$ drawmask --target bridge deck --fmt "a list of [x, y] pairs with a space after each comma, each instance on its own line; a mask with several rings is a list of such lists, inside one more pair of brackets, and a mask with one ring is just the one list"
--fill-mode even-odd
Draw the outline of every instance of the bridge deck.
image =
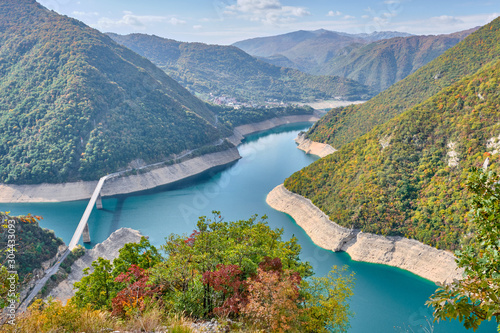
[[68, 247], [70, 251], [74, 249], [78, 243], [81, 237], [83, 232], [91, 213], [94, 206], [104, 183], [108, 179], [117, 176], [117, 174], [110, 174], [100, 178], [98, 183], [92, 195], [81, 219], [70, 242]]

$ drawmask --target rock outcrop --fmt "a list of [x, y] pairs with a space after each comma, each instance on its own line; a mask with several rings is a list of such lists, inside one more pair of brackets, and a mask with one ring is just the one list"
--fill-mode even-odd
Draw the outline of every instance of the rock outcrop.
[[333, 153], [338, 150], [327, 144], [323, 143], [315, 142], [305, 137], [305, 133], [299, 133], [299, 134], [295, 141], [298, 145], [298, 149], [302, 150], [308, 154], [316, 155], [320, 157], [324, 157]]
[[346, 251], [354, 260], [388, 265], [404, 269], [434, 282], [447, 283], [462, 277], [462, 270], [458, 269], [455, 262], [455, 257], [450, 252], [439, 250], [414, 240], [398, 237], [388, 237], [370, 234], [355, 230], [344, 228], [331, 221], [327, 216], [308, 199], [287, 190], [283, 185], [279, 185], [270, 192], [266, 200], [269, 205], [275, 209], [289, 214], [306, 232], [311, 238], [314, 243], [323, 248], [334, 251]]
[[73, 296], [75, 292], [73, 288], [74, 283], [81, 280], [84, 275], [83, 270], [88, 267], [90, 268], [90, 272], [92, 272], [91, 263], [101, 257], [111, 261], [119, 255], [119, 251], [126, 243], [138, 243], [142, 236], [139, 231], [128, 228], [121, 228], [112, 233], [104, 242], [97, 244], [94, 248], [89, 250], [81, 257], [71, 265], [71, 272], [65, 280], [60, 283], [50, 292], [48, 296], [61, 301], [64, 304]]

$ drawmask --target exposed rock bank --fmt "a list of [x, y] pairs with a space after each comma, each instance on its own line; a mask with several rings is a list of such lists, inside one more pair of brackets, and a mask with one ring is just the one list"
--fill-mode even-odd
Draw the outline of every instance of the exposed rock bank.
[[[175, 164], [156, 168], [143, 173], [108, 179], [100, 195], [108, 196], [138, 192], [174, 183], [181, 180], [233, 162], [241, 158], [236, 147], [228, 150], [204, 155]], [[39, 202], [56, 202], [82, 200], [89, 199], [99, 181], [80, 181], [76, 182], [57, 184], [20, 185], [0, 184], [0, 203]], [[319, 114], [311, 115], [298, 115], [275, 118], [258, 123], [248, 124], [236, 127], [232, 136], [227, 139], [235, 145], [239, 145], [244, 137], [249, 134], [266, 130], [286, 124], [319, 120]]]
[[320, 119], [320, 115], [315, 113], [310, 115], [297, 115], [274, 118], [265, 121], [243, 125], [239, 126], [234, 129], [234, 135], [227, 139], [235, 145], [239, 145], [246, 135], [263, 131], [267, 130], [283, 125], [295, 123], [306, 122], [314, 122]]
[[323, 248], [334, 251], [346, 251], [354, 260], [388, 265], [404, 269], [434, 282], [447, 283], [462, 277], [462, 271], [457, 268], [454, 256], [447, 251], [439, 250], [419, 242], [401, 237], [387, 237], [365, 233], [355, 230], [344, 228], [329, 220], [327, 216], [308, 199], [287, 190], [283, 185], [279, 185], [270, 192], [266, 200], [269, 205], [275, 209], [289, 214], [306, 232], [311, 238], [314, 243]]
[[[110, 196], [120, 194], [125, 194], [152, 189], [156, 187], [173, 183], [178, 181], [207, 171], [218, 166], [222, 166], [235, 161], [241, 158], [236, 147], [228, 150], [204, 155], [197, 157], [175, 164], [156, 168], [147, 172], [109, 179], [106, 183], [101, 192], [102, 196]], [[81, 181], [77, 182], [58, 184], [18, 185], [0, 184], [0, 202], [55, 202], [81, 200], [90, 198], [97, 184], [97, 181]]]
[[324, 157], [333, 153], [338, 150], [327, 144], [323, 143], [315, 142], [305, 137], [305, 133], [299, 133], [299, 134], [295, 141], [298, 145], [298, 149], [305, 151], [307, 154], [311, 154], [316, 155], [320, 157]]
[[110, 260], [111, 261], [119, 255], [119, 251], [126, 243], [138, 243], [142, 236], [139, 231], [128, 228], [121, 228], [112, 233], [105, 241], [96, 245], [93, 249], [86, 251], [86, 253], [76, 261], [75, 261], [71, 267], [71, 272], [65, 280], [63, 281], [50, 292], [48, 296], [61, 301], [64, 305], [74, 294], [73, 286], [75, 282], [80, 281], [83, 276], [83, 269], [90, 267], [90, 272], [92, 272], [91, 263], [99, 257]]

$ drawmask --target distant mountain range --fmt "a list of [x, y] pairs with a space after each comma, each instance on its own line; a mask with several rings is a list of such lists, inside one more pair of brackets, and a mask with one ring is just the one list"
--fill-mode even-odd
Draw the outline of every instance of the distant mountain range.
[[[288, 66], [307, 72], [312, 70], [318, 66], [327, 62], [338, 53], [342, 49], [353, 44], [359, 46], [367, 44], [371, 42], [396, 37], [404, 37], [411, 36], [411, 34], [396, 32], [376, 32], [369, 34], [349, 34], [321, 29], [314, 31], [306, 31], [302, 30], [275, 36], [254, 38], [241, 41], [231, 44], [254, 56], [260, 57], [267, 61], [269, 57], [283, 61], [288, 61], [295, 66]], [[274, 63], [271, 59], [269, 62]]]
[[365, 103], [332, 110], [319, 121], [315, 125], [310, 131], [308, 135], [314, 141], [326, 142], [337, 148], [356, 139], [365, 134], [378, 125], [380, 125], [430, 97], [467, 75], [471, 75], [481, 68], [484, 64], [498, 58], [500, 53], [500, 46], [496, 44], [500, 39], [493, 31], [489, 32], [483, 28], [468, 36], [461, 42], [409, 76], [393, 85]]
[[378, 41], [358, 47], [350, 47], [346, 48], [336, 56], [311, 71], [316, 74], [336, 75], [352, 79], [371, 87], [376, 91], [380, 92], [414, 72], [458, 43], [478, 28], [468, 30], [447, 35], [398, 37]]
[[324, 30], [308, 31], [299, 31], [276, 36], [250, 39], [233, 44], [246, 52], [272, 64], [294, 68], [313, 74], [342, 76], [369, 86], [375, 91], [380, 92], [402, 79], [438, 56], [478, 28], [446, 35], [428, 36], [414, 36], [409, 34], [396, 32], [375, 32], [371, 34], [348, 34]]
[[[265, 57], [274, 56], [280, 54], [284, 55], [291, 54], [303, 54], [307, 46], [317, 46], [321, 49], [314, 49], [315, 53], [320, 53], [324, 58], [327, 53], [333, 54], [336, 51], [348, 45], [355, 43], [363, 43], [363, 44], [395, 37], [405, 37], [412, 36], [411, 34], [398, 32], [374, 32], [370, 34], [351, 34], [320, 29], [313, 31], [308, 31], [302, 30], [274, 36], [253, 38], [231, 44], [254, 56]], [[310, 48], [308, 53], [312, 53]]]
[[227, 95], [245, 101], [262, 101], [267, 100], [290, 101], [308, 101], [316, 99], [331, 99], [336, 97], [344, 99], [364, 99], [372, 96], [371, 90], [365, 86], [354, 81], [336, 76], [320, 76], [307, 74], [294, 69], [279, 67], [254, 58], [238, 48], [231, 46], [209, 45], [201, 43], [186, 43], [154, 36], [142, 34], [132, 34], [124, 36], [110, 33], [112, 39], [147, 58], [192, 92], [207, 100], [209, 95]]
[[313, 140], [332, 144], [340, 150], [301, 170], [285, 181], [287, 188], [308, 198], [334, 221], [344, 226], [358, 228], [365, 232], [413, 238], [435, 247], [453, 250], [468, 242], [467, 235], [472, 231], [466, 218], [469, 196], [465, 184], [471, 167], [481, 168], [486, 158], [490, 161], [489, 170], [498, 172], [500, 168], [499, 142], [500, 126], [498, 120], [500, 100], [498, 85], [500, 81], [500, 17], [475, 32], [434, 60], [364, 104], [334, 109], [313, 126], [307, 135]]

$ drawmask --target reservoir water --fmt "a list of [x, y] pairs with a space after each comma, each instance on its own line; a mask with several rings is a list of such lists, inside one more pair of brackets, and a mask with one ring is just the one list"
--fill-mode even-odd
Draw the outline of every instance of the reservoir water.
[[[284, 229], [286, 238], [296, 235], [302, 248], [302, 259], [311, 263], [317, 276], [326, 274], [333, 265], [341, 266], [348, 265], [356, 274], [356, 282], [350, 308], [355, 314], [351, 321], [351, 333], [420, 332], [451, 333], [467, 332], [459, 322], [443, 322], [433, 325], [433, 331], [426, 320], [432, 319], [432, 311], [423, 304], [436, 288], [433, 283], [405, 271], [387, 266], [352, 261], [347, 253], [333, 253], [315, 246], [301, 228], [287, 215], [272, 209], [265, 202], [266, 194], [293, 173], [318, 159], [299, 150], [293, 140], [300, 130], [307, 129], [311, 124], [294, 124], [250, 136], [239, 147], [242, 159], [222, 171], [214, 172], [171, 189], [107, 199], [103, 200], [104, 209], [100, 211], [94, 210], [89, 220], [92, 242], [101, 242], [112, 232], [122, 227], [128, 227], [140, 230], [143, 234], [149, 236], [152, 243], [158, 246], [164, 242], [164, 237], [171, 233], [188, 234], [195, 228], [198, 216], [211, 216], [211, 210], [220, 210], [226, 221], [246, 219], [255, 214], [268, 216], [268, 222], [271, 227]], [[30, 213], [43, 216], [41, 226], [54, 230], [58, 236], [68, 243], [87, 205], [86, 201], [59, 203], [0, 204], [0, 211], [10, 211], [14, 215]], [[485, 322], [477, 332], [496, 332], [495, 324]]]

